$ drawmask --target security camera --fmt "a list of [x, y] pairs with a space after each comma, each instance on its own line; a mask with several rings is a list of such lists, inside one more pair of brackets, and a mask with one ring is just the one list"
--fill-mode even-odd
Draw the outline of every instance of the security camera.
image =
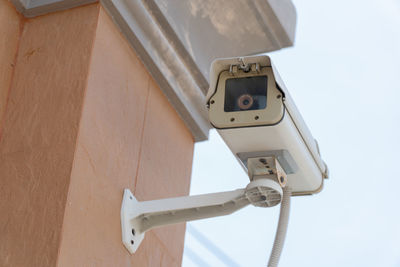
[[210, 77], [210, 87], [207, 97], [207, 106], [209, 110], [209, 118], [211, 123], [217, 130], [234, 155], [249, 174], [250, 181], [271, 173], [271, 160], [276, 159], [282, 169], [287, 176], [287, 185], [291, 187], [292, 195], [304, 195], [318, 193], [322, 188], [324, 178], [328, 178], [328, 170], [320, 155], [317, 142], [313, 138], [301, 115], [295, 105], [289, 93], [268, 56], [257, 56], [217, 59], [212, 63]]
[[210, 87], [207, 98], [210, 122], [217, 130], [248, 174], [251, 182], [245, 187], [237, 190], [201, 195], [145, 201], [138, 201], [129, 189], [124, 190], [121, 211], [122, 242], [130, 253], [134, 253], [142, 242], [145, 232], [157, 227], [176, 223], [227, 215], [232, 213], [249, 205], [266, 208], [281, 204], [281, 208], [278, 227], [268, 266], [276, 267], [282, 250], [287, 228], [291, 195], [305, 195], [319, 192], [323, 185], [323, 179], [328, 177], [327, 165], [322, 161], [316, 141], [314, 140], [268, 56], [254, 56], [214, 60], [211, 68]]

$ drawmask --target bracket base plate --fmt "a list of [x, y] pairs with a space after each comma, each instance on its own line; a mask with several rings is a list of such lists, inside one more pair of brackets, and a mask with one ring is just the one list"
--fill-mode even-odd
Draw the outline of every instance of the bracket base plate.
[[144, 233], [140, 233], [138, 230], [138, 226], [136, 220], [130, 220], [135, 214], [139, 205], [139, 203], [129, 189], [125, 189], [124, 192], [121, 210], [121, 219], [122, 237], [122, 241], [124, 245], [131, 254], [135, 252], [144, 238]]

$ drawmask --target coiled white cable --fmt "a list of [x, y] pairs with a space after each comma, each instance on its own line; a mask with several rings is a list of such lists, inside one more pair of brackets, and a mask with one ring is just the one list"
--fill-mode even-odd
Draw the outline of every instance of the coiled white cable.
[[282, 200], [280, 210], [279, 220], [277, 229], [273, 246], [268, 264], [268, 267], [274, 267], [278, 266], [279, 261], [281, 253], [283, 249], [285, 239], [287, 231], [288, 225], [290, 206], [291, 189], [287, 186], [283, 189], [283, 193]]

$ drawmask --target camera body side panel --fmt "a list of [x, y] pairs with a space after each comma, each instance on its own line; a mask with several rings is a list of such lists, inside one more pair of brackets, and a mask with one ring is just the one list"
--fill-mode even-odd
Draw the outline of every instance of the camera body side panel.
[[278, 124], [271, 126], [252, 127], [223, 129], [216, 129], [219, 133], [232, 152], [245, 170], [247, 173], [247, 169], [237, 154], [250, 153], [267, 153], [270, 151], [287, 151], [294, 160], [297, 167], [294, 173], [288, 175], [288, 184], [292, 189], [294, 195], [303, 195], [317, 193], [322, 189], [323, 181], [323, 175], [308, 148], [289, 115], [285, 114], [284, 118]]

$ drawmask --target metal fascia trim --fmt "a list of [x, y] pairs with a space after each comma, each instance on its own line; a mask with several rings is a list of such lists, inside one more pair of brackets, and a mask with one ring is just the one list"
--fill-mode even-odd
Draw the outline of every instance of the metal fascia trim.
[[84, 5], [94, 3], [99, 1], [97, 0], [61, 0], [63, 1], [55, 0], [34, 0], [36, 1], [28, 0], [11, 0], [11, 1], [18, 11], [25, 17], [30, 18], [49, 13], [68, 9]]
[[255, 6], [253, 8], [260, 14], [260, 18], [264, 25], [268, 25], [268, 30], [272, 36], [274, 36], [276, 43], [281, 47], [288, 47], [293, 45], [295, 38], [296, 24], [297, 17], [296, 10], [291, 0], [267, 0], [265, 1], [255, 1], [250, 3]]
[[193, 77], [188, 61], [182, 58], [182, 51], [178, 52], [175, 43], [180, 41], [178, 40], [170, 41], [171, 36], [167, 37], [152, 13], [142, 1], [138, 0], [103, 0], [102, 3], [105, 8], [144, 64], [170, 102], [174, 107], [191, 132], [195, 141], [202, 141], [208, 139], [208, 132], [211, 126], [209, 123], [207, 112], [205, 105], [205, 96], [203, 90], [199, 86], [197, 82], [199, 78]]

